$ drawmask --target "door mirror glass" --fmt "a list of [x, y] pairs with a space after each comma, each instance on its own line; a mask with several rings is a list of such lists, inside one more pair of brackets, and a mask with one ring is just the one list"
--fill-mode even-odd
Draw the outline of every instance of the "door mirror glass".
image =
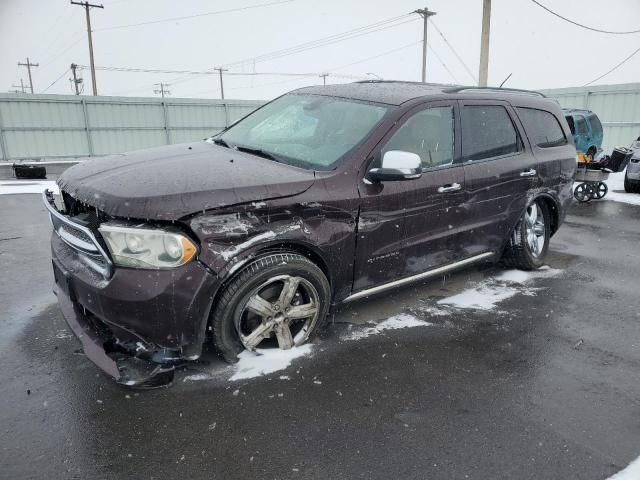
[[373, 168], [367, 173], [370, 180], [379, 182], [384, 181], [391, 181], [408, 180], [420, 178], [422, 173], [421, 162], [421, 158], [417, 154], [405, 151], [397, 150], [391, 150], [384, 153], [382, 160], [382, 164], [380, 168]]

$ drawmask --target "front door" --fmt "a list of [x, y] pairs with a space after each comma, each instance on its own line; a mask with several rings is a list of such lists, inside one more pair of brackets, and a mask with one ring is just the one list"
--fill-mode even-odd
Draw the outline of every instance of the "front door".
[[464, 200], [464, 168], [455, 161], [459, 156], [459, 142], [455, 139], [457, 102], [434, 102], [418, 106], [406, 113], [382, 141], [380, 149], [374, 153], [374, 164], [379, 163], [385, 152], [392, 150], [411, 152], [420, 156], [422, 163], [422, 177], [414, 180], [371, 183], [365, 180], [361, 188], [362, 204], [358, 229], [356, 268], [354, 283], [354, 292], [360, 290], [425, 271], [436, 266], [450, 263], [460, 257], [460, 243], [462, 231], [460, 217]]
[[462, 159], [464, 166], [466, 186], [466, 255], [474, 255], [490, 251], [497, 252], [502, 246], [511, 229], [526, 207], [528, 191], [539, 183], [536, 160], [529, 147], [525, 144], [519, 123], [511, 106], [504, 102], [463, 101], [461, 105], [462, 147]]
[[392, 150], [401, 150], [419, 154], [422, 164], [422, 177], [411, 182], [411, 190], [407, 192], [405, 200], [405, 236], [403, 250], [406, 261], [401, 270], [404, 277], [414, 275], [438, 266], [451, 263], [461, 258], [461, 235], [464, 230], [461, 220], [462, 208], [465, 199], [464, 190], [465, 179], [463, 166], [458, 163], [459, 155], [459, 143], [455, 135], [457, 119], [457, 102], [433, 102], [414, 108], [403, 118], [403, 122], [396, 132], [383, 146], [382, 153]]

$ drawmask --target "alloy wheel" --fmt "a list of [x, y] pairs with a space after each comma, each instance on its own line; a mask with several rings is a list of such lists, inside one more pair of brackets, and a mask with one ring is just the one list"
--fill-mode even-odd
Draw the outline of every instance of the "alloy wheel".
[[545, 244], [545, 231], [544, 216], [542, 210], [536, 201], [527, 208], [525, 216], [525, 228], [527, 243], [531, 254], [535, 257], [539, 257], [543, 251]]
[[263, 341], [275, 338], [280, 349], [288, 349], [301, 344], [307, 340], [317, 321], [320, 310], [319, 296], [315, 287], [303, 277], [287, 275], [279, 275], [269, 279], [256, 288], [247, 298], [235, 322], [239, 337], [244, 347], [250, 350], [255, 350]]

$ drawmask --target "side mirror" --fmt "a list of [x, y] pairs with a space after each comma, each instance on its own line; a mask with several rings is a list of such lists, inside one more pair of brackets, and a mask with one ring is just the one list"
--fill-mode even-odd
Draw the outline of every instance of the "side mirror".
[[370, 180], [375, 182], [419, 179], [422, 175], [421, 160], [420, 156], [414, 153], [397, 150], [386, 151], [382, 159], [382, 167], [369, 170], [367, 176]]

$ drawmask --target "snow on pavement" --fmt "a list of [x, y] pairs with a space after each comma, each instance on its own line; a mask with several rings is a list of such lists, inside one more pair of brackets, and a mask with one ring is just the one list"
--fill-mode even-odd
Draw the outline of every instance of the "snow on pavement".
[[535, 271], [507, 270], [496, 276], [488, 278], [478, 283], [473, 287], [465, 290], [457, 294], [438, 301], [437, 305], [445, 305], [460, 309], [492, 310], [501, 302], [518, 294], [533, 296], [537, 294], [537, 288], [531, 286], [532, 281], [538, 278], [548, 278], [560, 275], [563, 270], [552, 269], [547, 266]]
[[629, 464], [625, 469], [610, 477], [606, 480], [636, 480], [640, 479], [640, 457], [639, 457]]
[[59, 190], [55, 181], [28, 181], [0, 181], [0, 195], [17, 194], [41, 194], [46, 189], [52, 190], [54, 194], [59, 194]]
[[286, 369], [295, 359], [310, 355], [313, 348], [313, 344], [306, 344], [301, 346], [292, 348], [288, 350], [282, 350], [277, 348], [269, 349], [258, 349], [254, 352], [246, 350], [238, 354], [239, 362], [233, 366], [235, 373], [230, 377], [229, 381], [234, 381], [253, 378], [266, 375], [277, 371]]
[[391, 317], [379, 323], [374, 326], [349, 332], [342, 340], [357, 340], [381, 333], [386, 330], [390, 330], [407, 328], [418, 327], [431, 326], [434, 324], [419, 319], [411, 314], [403, 313]]
[[606, 183], [608, 187], [608, 192], [603, 200], [609, 200], [622, 203], [626, 203], [632, 205], [640, 206], [640, 194], [626, 193], [624, 190], [624, 185], [625, 171], [617, 173], [611, 173]]

